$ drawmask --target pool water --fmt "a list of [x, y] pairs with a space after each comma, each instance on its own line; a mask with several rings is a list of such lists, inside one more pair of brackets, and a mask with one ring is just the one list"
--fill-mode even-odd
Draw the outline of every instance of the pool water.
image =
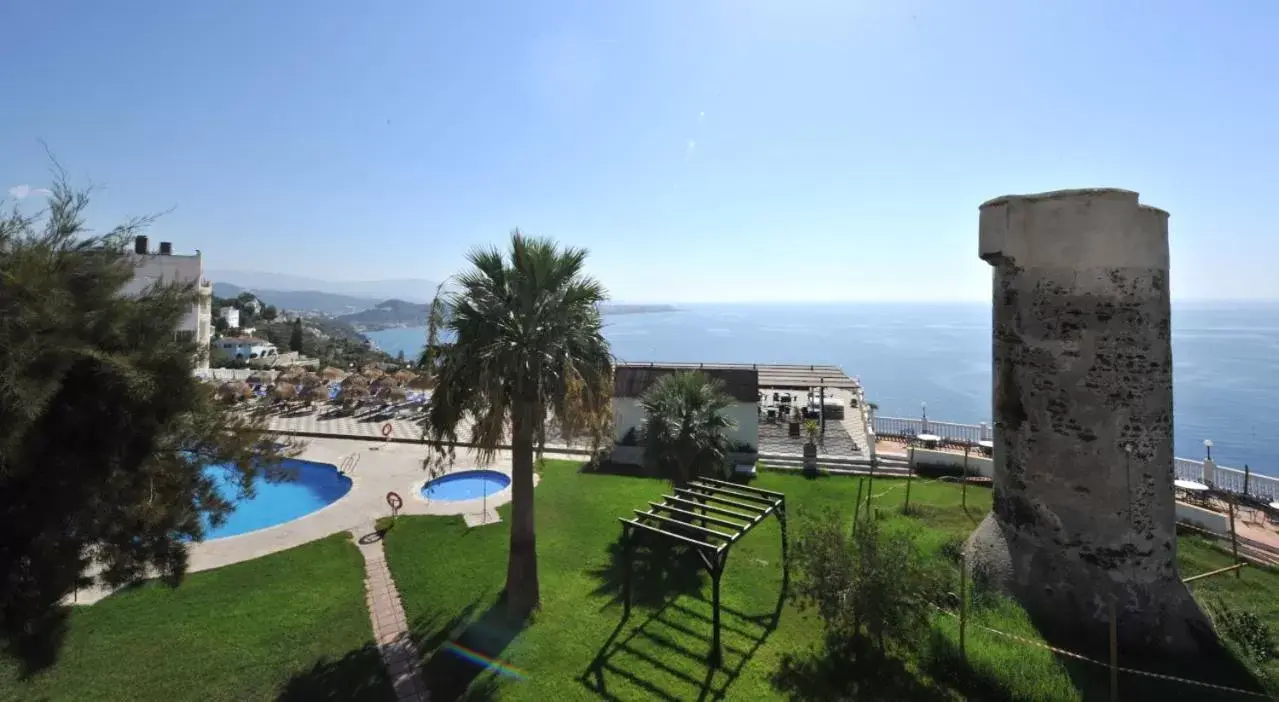
[[476, 499], [491, 495], [504, 489], [510, 485], [510, 477], [503, 473], [489, 470], [475, 470], [453, 473], [437, 478], [426, 483], [421, 490], [423, 496], [432, 500], [454, 501]]
[[255, 493], [252, 499], [237, 501], [240, 492], [235, 472], [210, 465], [205, 472], [216, 481], [219, 495], [236, 504], [221, 526], [213, 528], [205, 521], [206, 540], [238, 535], [281, 524], [309, 514], [331, 504], [347, 494], [353, 485], [351, 479], [341, 474], [334, 465], [291, 459], [285, 459], [283, 465], [295, 479], [290, 481], [270, 482], [260, 475], [254, 483]]

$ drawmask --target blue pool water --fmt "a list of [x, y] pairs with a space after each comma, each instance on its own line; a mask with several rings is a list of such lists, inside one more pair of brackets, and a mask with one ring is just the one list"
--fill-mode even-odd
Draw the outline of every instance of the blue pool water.
[[511, 482], [509, 476], [496, 471], [486, 470], [475, 470], [449, 474], [428, 482], [422, 488], [422, 495], [429, 499], [451, 501], [477, 499], [496, 493], [507, 487]]
[[352, 480], [340, 473], [334, 465], [289, 459], [282, 464], [296, 478], [290, 481], [270, 482], [259, 476], [254, 486], [256, 491], [253, 499], [238, 500], [239, 488], [232, 472], [213, 466], [206, 469], [208, 475], [216, 480], [219, 493], [226, 499], [237, 504], [221, 526], [212, 529], [206, 521], [206, 540], [237, 535], [281, 524], [304, 516], [336, 501], [347, 494], [352, 486]]

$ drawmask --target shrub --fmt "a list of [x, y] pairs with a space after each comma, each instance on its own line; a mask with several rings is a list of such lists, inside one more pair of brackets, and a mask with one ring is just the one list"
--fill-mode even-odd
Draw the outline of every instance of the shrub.
[[876, 519], [868, 519], [858, 525], [855, 533], [850, 534], [839, 514], [828, 512], [803, 527], [794, 549], [798, 575], [792, 596], [800, 608], [816, 609], [826, 631], [828, 646], [846, 651], [858, 650], [871, 643], [881, 651], [891, 642], [909, 647], [919, 640], [918, 634], [926, 629], [930, 610], [926, 604], [942, 599], [943, 581], [939, 572], [928, 565], [913, 539], [905, 532], [888, 529]]
[[1209, 603], [1208, 609], [1219, 633], [1225, 638], [1238, 646], [1247, 655], [1260, 663], [1265, 663], [1275, 658], [1275, 646], [1273, 634], [1268, 623], [1254, 612], [1229, 605], [1219, 597]]

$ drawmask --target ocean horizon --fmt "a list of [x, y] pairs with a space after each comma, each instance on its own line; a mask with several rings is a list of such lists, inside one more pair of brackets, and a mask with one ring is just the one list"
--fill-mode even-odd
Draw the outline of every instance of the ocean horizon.
[[[611, 315], [605, 319], [605, 333], [618, 360], [632, 362], [783, 363], [835, 365], [862, 381], [868, 400], [876, 403], [882, 416], [919, 417], [925, 402], [929, 419], [967, 423], [991, 421], [991, 311], [989, 303], [884, 303], [754, 303], [678, 304], [675, 312]], [[1200, 461], [1204, 456], [1203, 439], [1213, 440], [1213, 457], [1220, 465], [1241, 468], [1246, 464], [1258, 473], [1279, 476], [1279, 460], [1267, 444], [1279, 431], [1279, 416], [1270, 410], [1279, 394], [1279, 302], [1185, 302], [1173, 303], [1175, 455]], [[383, 330], [366, 334], [384, 351], [414, 356], [424, 346], [425, 328], [415, 327]]]

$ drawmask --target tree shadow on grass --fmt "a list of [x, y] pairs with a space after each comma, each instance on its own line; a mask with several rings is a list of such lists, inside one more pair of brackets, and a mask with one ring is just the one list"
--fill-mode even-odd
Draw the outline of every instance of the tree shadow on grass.
[[338, 659], [321, 658], [309, 670], [294, 675], [287, 683], [277, 699], [283, 702], [298, 702], [364, 700], [377, 701], [394, 699], [394, 693], [376, 645], [371, 643], [351, 651]]
[[[632, 605], [651, 607], [660, 605], [673, 595], [697, 593], [702, 586], [704, 567], [694, 548], [660, 538], [646, 538], [641, 534], [636, 534], [640, 541], [633, 550], [631, 563]], [[607, 547], [609, 564], [589, 571], [599, 582], [592, 595], [607, 595], [611, 598], [606, 607], [619, 605], [623, 601], [626, 567], [625, 549], [620, 537]]]
[[[852, 700], [908, 700], [928, 702], [954, 699], [942, 691], [925, 683], [897, 656], [883, 653], [862, 640], [855, 646], [848, 648], [827, 644], [806, 653], [789, 653], [783, 656], [778, 668], [771, 677], [772, 687], [788, 699], [817, 702]], [[966, 699], [992, 699], [977, 696]]]
[[412, 627], [414, 645], [422, 656], [422, 675], [433, 700], [481, 700], [496, 699], [501, 677], [521, 678], [520, 673], [501, 662], [502, 653], [528, 624], [527, 619], [510, 617], [507, 613], [505, 599], [504, 594], [476, 616], [483, 598], [478, 599], [447, 620], [420, 622]]

